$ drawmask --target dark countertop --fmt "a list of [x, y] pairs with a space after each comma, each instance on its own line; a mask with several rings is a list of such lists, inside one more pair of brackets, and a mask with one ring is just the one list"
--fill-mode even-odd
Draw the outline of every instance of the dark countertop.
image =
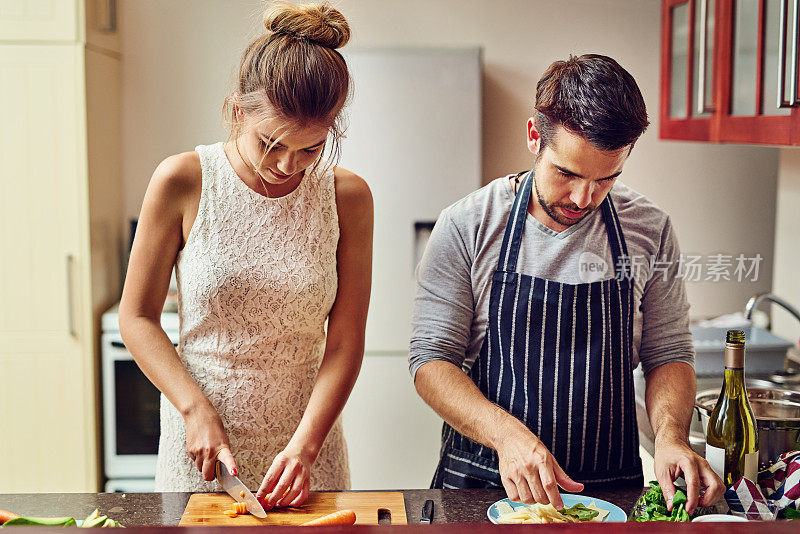
[[[57, 494], [0, 494], [0, 508], [25, 516], [40, 517], [72, 516], [78, 519], [83, 519], [96, 508], [129, 527], [148, 525], [173, 526], [178, 524], [191, 493], [99, 493], [95, 494], [73, 493]], [[408, 523], [418, 522], [425, 500], [431, 499], [435, 502], [434, 523], [467, 522], [488, 522], [486, 511], [491, 504], [505, 497], [504, 490], [401, 490], [404, 495]], [[634, 488], [626, 489], [584, 492], [588, 495], [614, 503], [629, 513], [642, 491]]]

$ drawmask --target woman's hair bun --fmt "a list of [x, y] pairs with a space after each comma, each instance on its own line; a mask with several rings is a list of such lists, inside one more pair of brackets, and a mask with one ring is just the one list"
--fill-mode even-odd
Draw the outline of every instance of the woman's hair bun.
[[264, 16], [264, 25], [269, 32], [278, 35], [286, 35], [299, 39], [305, 39], [316, 43], [327, 48], [336, 49], [345, 45], [350, 37], [350, 28], [344, 16], [336, 9], [326, 2], [298, 4], [282, 0], [272, 4], [267, 10]]

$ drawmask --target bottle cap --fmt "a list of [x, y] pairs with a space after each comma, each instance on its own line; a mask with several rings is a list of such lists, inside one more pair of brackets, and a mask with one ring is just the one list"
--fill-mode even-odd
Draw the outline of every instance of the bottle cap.
[[726, 336], [726, 343], [745, 344], [745, 335], [744, 331], [740, 330], [728, 330]]

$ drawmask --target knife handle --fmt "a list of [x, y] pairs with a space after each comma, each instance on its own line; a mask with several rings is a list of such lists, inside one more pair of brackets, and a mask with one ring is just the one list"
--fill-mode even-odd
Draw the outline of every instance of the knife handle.
[[434, 501], [429, 499], [425, 502], [422, 513], [422, 518], [432, 522], [434, 513]]

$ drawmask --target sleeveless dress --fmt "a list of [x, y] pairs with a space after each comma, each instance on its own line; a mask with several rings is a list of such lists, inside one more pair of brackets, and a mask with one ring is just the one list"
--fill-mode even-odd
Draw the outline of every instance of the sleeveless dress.
[[[325, 349], [325, 324], [338, 288], [336, 251], [339, 237], [333, 170], [305, 176], [295, 190], [281, 198], [268, 198], [254, 192], [236, 175], [220, 143], [197, 147], [202, 167], [202, 190], [197, 216], [184, 247], [177, 256], [176, 271], [179, 293], [180, 340], [177, 351], [186, 369], [221, 416], [244, 485], [257, 490], [276, 455], [284, 449], [297, 428], [309, 400]], [[177, 409], [162, 394], [160, 402], [160, 434], [155, 491], [221, 491], [217, 481], [205, 482], [186, 452], [186, 424]], [[311, 490], [345, 490], [350, 484], [347, 452], [340, 417], [332, 428], [311, 470]]]

